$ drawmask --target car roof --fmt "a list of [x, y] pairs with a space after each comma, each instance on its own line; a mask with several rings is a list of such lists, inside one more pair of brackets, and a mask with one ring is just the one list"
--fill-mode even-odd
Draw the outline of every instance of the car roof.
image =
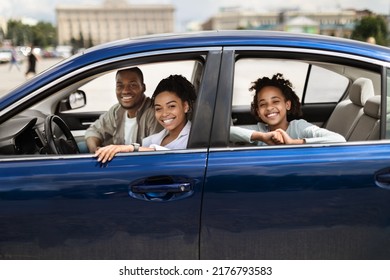
[[336, 51], [348, 54], [357, 55], [380, 60], [390, 62], [390, 48], [384, 47], [355, 40], [341, 38], [323, 35], [296, 33], [277, 31], [243, 30], [220, 31], [216, 30], [212, 31], [208, 31], [184, 33], [153, 35], [126, 39], [103, 44], [86, 50], [85, 53], [89, 53], [100, 52], [104, 53], [116, 51], [122, 49], [124, 53], [144, 51], [162, 50], [170, 48], [193, 47], [209, 47], [222, 46], [226, 47], [243, 46], [263, 46], [286, 47], [307, 48], [328, 51]]

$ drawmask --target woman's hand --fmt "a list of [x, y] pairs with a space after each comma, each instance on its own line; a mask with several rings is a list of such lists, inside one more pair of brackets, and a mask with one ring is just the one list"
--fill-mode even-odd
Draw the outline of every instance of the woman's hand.
[[97, 159], [98, 162], [105, 163], [112, 160], [112, 159], [117, 153], [122, 152], [133, 152], [134, 148], [132, 145], [111, 145], [103, 147], [102, 147], [97, 150], [94, 155]]

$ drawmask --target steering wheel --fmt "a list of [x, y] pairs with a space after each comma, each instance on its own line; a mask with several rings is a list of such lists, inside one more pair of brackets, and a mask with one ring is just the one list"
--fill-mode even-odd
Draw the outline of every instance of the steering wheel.
[[59, 116], [55, 115], [51, 115], [46, 117], [44, 126], [47, 144], [49, 149], [49, 153], [56, 154], [76, 154], [80, 153], [77, 143], [70, 130], [66, 124]]

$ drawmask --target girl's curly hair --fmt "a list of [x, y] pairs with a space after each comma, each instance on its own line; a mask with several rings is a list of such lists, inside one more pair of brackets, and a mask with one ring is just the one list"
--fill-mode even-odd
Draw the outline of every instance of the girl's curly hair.
[[280, 89], [286, 101], [291, 101], [291, 107], [287, 115], [289, 121], [298, 118], [302, 116], [301, 104], [298, 97], [293, 89], [292, 84], [289, 80], [285, 79], [281, 73], [276, 73], [271, 79], [267, 77], [260, 78], [253, 82], [251, 88], [250, 86], [249, 91], [255, 91], [255, 92], [251, 106], [251, 111], [254, 116], [260, 121], [262, 121], [257, 113], [258, 106], [257, 97], [258, 93], [265, 87], [272, 86]]
[[192, 111], [193, 105], [196, 99], [196, 94], [195, 89], [192, 83], [187, 80], [184, 76], [180, 75], [170, 75], [170, 76], [160, 81], [155, 90], [152, 96], [152, 101], [154, 105], [156, 96], [162, 92], [167, 91], [175, 93], [183, 102], [187, 101], [189, 105], [190, 111]]

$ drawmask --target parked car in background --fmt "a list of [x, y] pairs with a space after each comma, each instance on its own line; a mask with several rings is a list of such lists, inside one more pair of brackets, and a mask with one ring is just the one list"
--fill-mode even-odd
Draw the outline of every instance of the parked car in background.
[[60, 45], [55, 48], [55, 53], [56, 57], [68, 58], [69, 57], [72, 55], [72, 51], [73, 47], [68, 45]]
[[0, 51], [0, 63], [7, 63], [11, 61], [12, 57], [12, 53], [11, 49], [1, 48]]
[[19, 47], [18, 47], [13, 50], [10, 48], [1, 48], [0, 51], [0, 63], [8, 63], [12, 61], [12, 52], [14, 52], [15, 57], [16, 61], [18, 64], [22, 64], [25, 57], [23, 53], [20, 49]]
[[[0, 252], [0, 258], [5, 259], [365, 259], [390, 259], [390, 130], [387, 105], [390, 99], [390, 49], [366, 43], [332, 37], [276, 32], [248, 31], [212, 31], [196, 33], [154, 36], [117, 41], [84, 50], [36, 76], [0, 99]], [[99, 164], [94, 156], [84, 150], [84, 131], [115, 102], [115, 73], [120, 69], [137, 66], [144, 72], [147, 94], [151, 96], [158, 81], [172, 74], [180, 74], [192, 81], [198, 93], [192, 116], [192, 128], [187, 149], [119, 154], [107, 164]], [[247, 90], [255, 79], [280, 73], [292, 82], [301, 101], [305, 120], [340, 133], [347, 139], [347, 143], [268, 146], [257, 146], [230, 142], [229, 137], [230, 126], [244, 126], [256, 123], [249, 109], [253, 94]]]

